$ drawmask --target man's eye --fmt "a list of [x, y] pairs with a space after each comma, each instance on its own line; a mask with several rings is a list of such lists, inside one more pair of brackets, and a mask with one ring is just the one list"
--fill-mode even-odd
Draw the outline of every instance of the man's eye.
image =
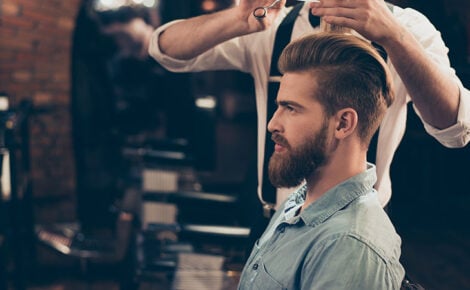
[[288, 105], [287, 107], [286, 105], [286, 110], [290, 112], [294, 111], [294, 108], [293, 107]]

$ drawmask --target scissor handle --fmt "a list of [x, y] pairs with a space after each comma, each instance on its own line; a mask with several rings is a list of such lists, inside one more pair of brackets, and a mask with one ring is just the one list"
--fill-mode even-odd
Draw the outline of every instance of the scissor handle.
[[267, 13], [267, 7], [259, 7], [255, 8], [253, 12], [253, 16], [258, 19], [262, 19], [262, 18], [266, 17]]

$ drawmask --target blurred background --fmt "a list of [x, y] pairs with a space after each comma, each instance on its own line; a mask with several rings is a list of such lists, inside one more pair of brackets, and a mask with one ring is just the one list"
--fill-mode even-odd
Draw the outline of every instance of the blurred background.
[[[252, 80], [250, 76], [239, 72], [229, 71], [177, 74], [168, 72], [146, 54], [149, 36], [155, 28], [174, 19], [185, 18], [224, 9], [233, 5], [233, 0], [0, 0], [0, 159], [1, 163], [0, 234], [0, 289], [234, 289], [249, 248], [248, 235], [251, 207], [257, 206], [256, 193], [243, 188], [256, 154], [256, 112]], [[405, 136], [395, 156], [392, 167], [393, 196], [387, 210], [403, 240], [402, 261], [409, 275], [427, 289], [470, 289], [470, 212], [467, 207], [470, 202], [469, 176], [470, 148], [446, 149], [426, 134], [410, 103]], [[466, 0], [395, 0], [393, 4], [415, 8], [427, 16], [441, 33], [448, 47], [452, 65], [466, 87], [470, 89], [470, 2]]]

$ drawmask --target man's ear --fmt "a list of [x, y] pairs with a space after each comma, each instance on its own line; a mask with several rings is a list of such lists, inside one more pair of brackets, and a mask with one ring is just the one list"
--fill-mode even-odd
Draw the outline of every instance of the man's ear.
[[343, 139], [349, 136], [355, 132], [357, 128], [358, 122], [358, 117], [357, 113], [354, 109], [350, 108], [345, 108], [338, 111], [335, 115], [335, 137], [339, 139]]

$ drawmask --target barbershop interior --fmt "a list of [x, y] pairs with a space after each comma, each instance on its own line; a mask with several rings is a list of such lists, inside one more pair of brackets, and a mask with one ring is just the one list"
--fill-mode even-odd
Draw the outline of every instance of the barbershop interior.
[[[156, 28], [173, 20], [213, 13], [236, 5], [236, 0], [0, 0], [0, 289], [24, 290], [127, 289], [200, 289], [229, 290], [237, 288], [241, 273], [253, 246], [250, 229], [261, 205], [256, 188], [257, 150], [257, 108], [253, 76], [242, 72], [229, 70], [172, 73], [147, 54], [151, 35]], [[385, 209], [401, 239], [401, 262], [409, 279], [427, 289], [470, 289], [470, 190], [468, 186], [470, 158], [470, 146], [448, 149], [428, 134], [410, 102], [407, 106], [406, 131], [394, 156], [390, 171], [393, 193]], [[395, 0], [390, 2], [401, 7], [410, 7], [424, 14], [440, 32], [447, 47], [450, 63], [465, 88], [470, 88], [470, 2], [465, 0]], [[140, 20], [135, 28], [120, 20], [126, 17], [126, 12]]]

